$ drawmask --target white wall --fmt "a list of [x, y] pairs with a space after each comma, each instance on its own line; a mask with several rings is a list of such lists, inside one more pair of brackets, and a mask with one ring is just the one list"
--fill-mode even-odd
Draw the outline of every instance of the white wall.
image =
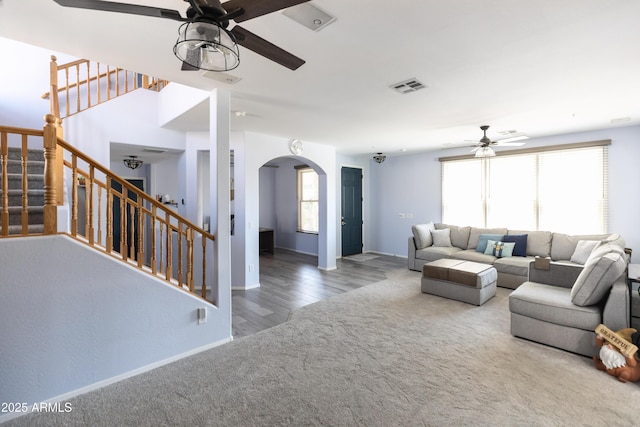
[[[97, 251], [88, 249], [85, 245], [65, 236], [48, 236], [25, 239], [0, 239], [0, 258], [3, 264], [0, 287], [0, 402], [26, 402], [30, 404], [56, 398], [65, 398], [146, 370], [180, 357], [231, 340], [231, 331], [225, 311]], [[207, 323], [197, 324], [196, 309], [207, 308]], [[25, 260], [39, 268], [24, 268]], [[219, 328], [220, 323], [226, 324], [227, 328]]]
[[[388, 156], [386, 161], [379, 165], [371, 162], [370, 168], [371, 178], [370, 194], [373, 229], [369, 231], [368, 241], [372, 251], [403, 256], [407, 256], [407, 239], [411, 234], [411, 225], [424, 222], [441, 220], [440, 163], [437, 158], [455, 155], [468, 154], [468, 149], [464, 148], [400, 156]], [[609, 147], [609, 231], [619, 233], [625, 238], [627, 246], [634, 249], [633, 260], [640, 260], [640, 230], [637, 226], [637, 217], [640, 210], [640, 192], [635, 189], [640, 180], [640, 170], [637, 166], [640, 156], [640, 126], [634, 126], [595, 131], [553, 136], [528, 140], [526, 147], [532, 147], [584, 142], [611, 139], [613, 144]], [[399, 214], [404, 214], [406, 218], [401, 218]], [[407, 218], [407, 213], [414, 217]], [[585, 229], [585, 234], [591, 232]]]

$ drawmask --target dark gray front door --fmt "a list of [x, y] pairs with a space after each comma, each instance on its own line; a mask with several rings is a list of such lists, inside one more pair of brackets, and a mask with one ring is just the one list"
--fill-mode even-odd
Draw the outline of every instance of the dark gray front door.
[[363, 222], [362, 217], [362, 169], [343, 167], [341, 175], [342, 201], [342, 256], [346, 256], [354, 254], [362, 253], [362, 226]]

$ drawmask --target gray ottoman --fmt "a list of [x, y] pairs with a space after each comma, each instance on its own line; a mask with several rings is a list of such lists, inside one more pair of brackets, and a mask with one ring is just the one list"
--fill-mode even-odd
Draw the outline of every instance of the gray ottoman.
[[442, 259], [424, 264], [421, 285], [422, 292], [440, 296], [476, 305], [482, 305], [496, 294], [497, 273], [495, 268], [491, 265], [468, 261], [448, 259]]

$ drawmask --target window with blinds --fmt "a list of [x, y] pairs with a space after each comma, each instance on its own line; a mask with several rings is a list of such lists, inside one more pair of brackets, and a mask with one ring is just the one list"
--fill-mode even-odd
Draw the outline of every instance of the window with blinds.
[[570, 234], [607, 233], [608, 219], [608, 165], [607, 148], [609, 140], [598, 143], [546, 148], [539, 151], [519, 150], [487, 158], [441, 158], [442, 219], [444, 223], [485, 227], [506, 227], [510, 229], [559, 231]]

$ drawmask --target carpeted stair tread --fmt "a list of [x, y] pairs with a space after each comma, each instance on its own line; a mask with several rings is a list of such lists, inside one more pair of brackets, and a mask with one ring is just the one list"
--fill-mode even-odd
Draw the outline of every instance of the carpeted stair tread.
[[[28, 149], [27, 154], [27, 205], [29, 233], [42, 233], [44, 228], [44, 156], [42, 150]], [[9, 231], [10, 235], [22, 235], [23, 171], [22, 150], [18, 148], [9, 148], [6, 166], [7, 172]], [[2, 190], [3, 185], [1, 173], [0, 176], [0, 207], [5, 199]]]

